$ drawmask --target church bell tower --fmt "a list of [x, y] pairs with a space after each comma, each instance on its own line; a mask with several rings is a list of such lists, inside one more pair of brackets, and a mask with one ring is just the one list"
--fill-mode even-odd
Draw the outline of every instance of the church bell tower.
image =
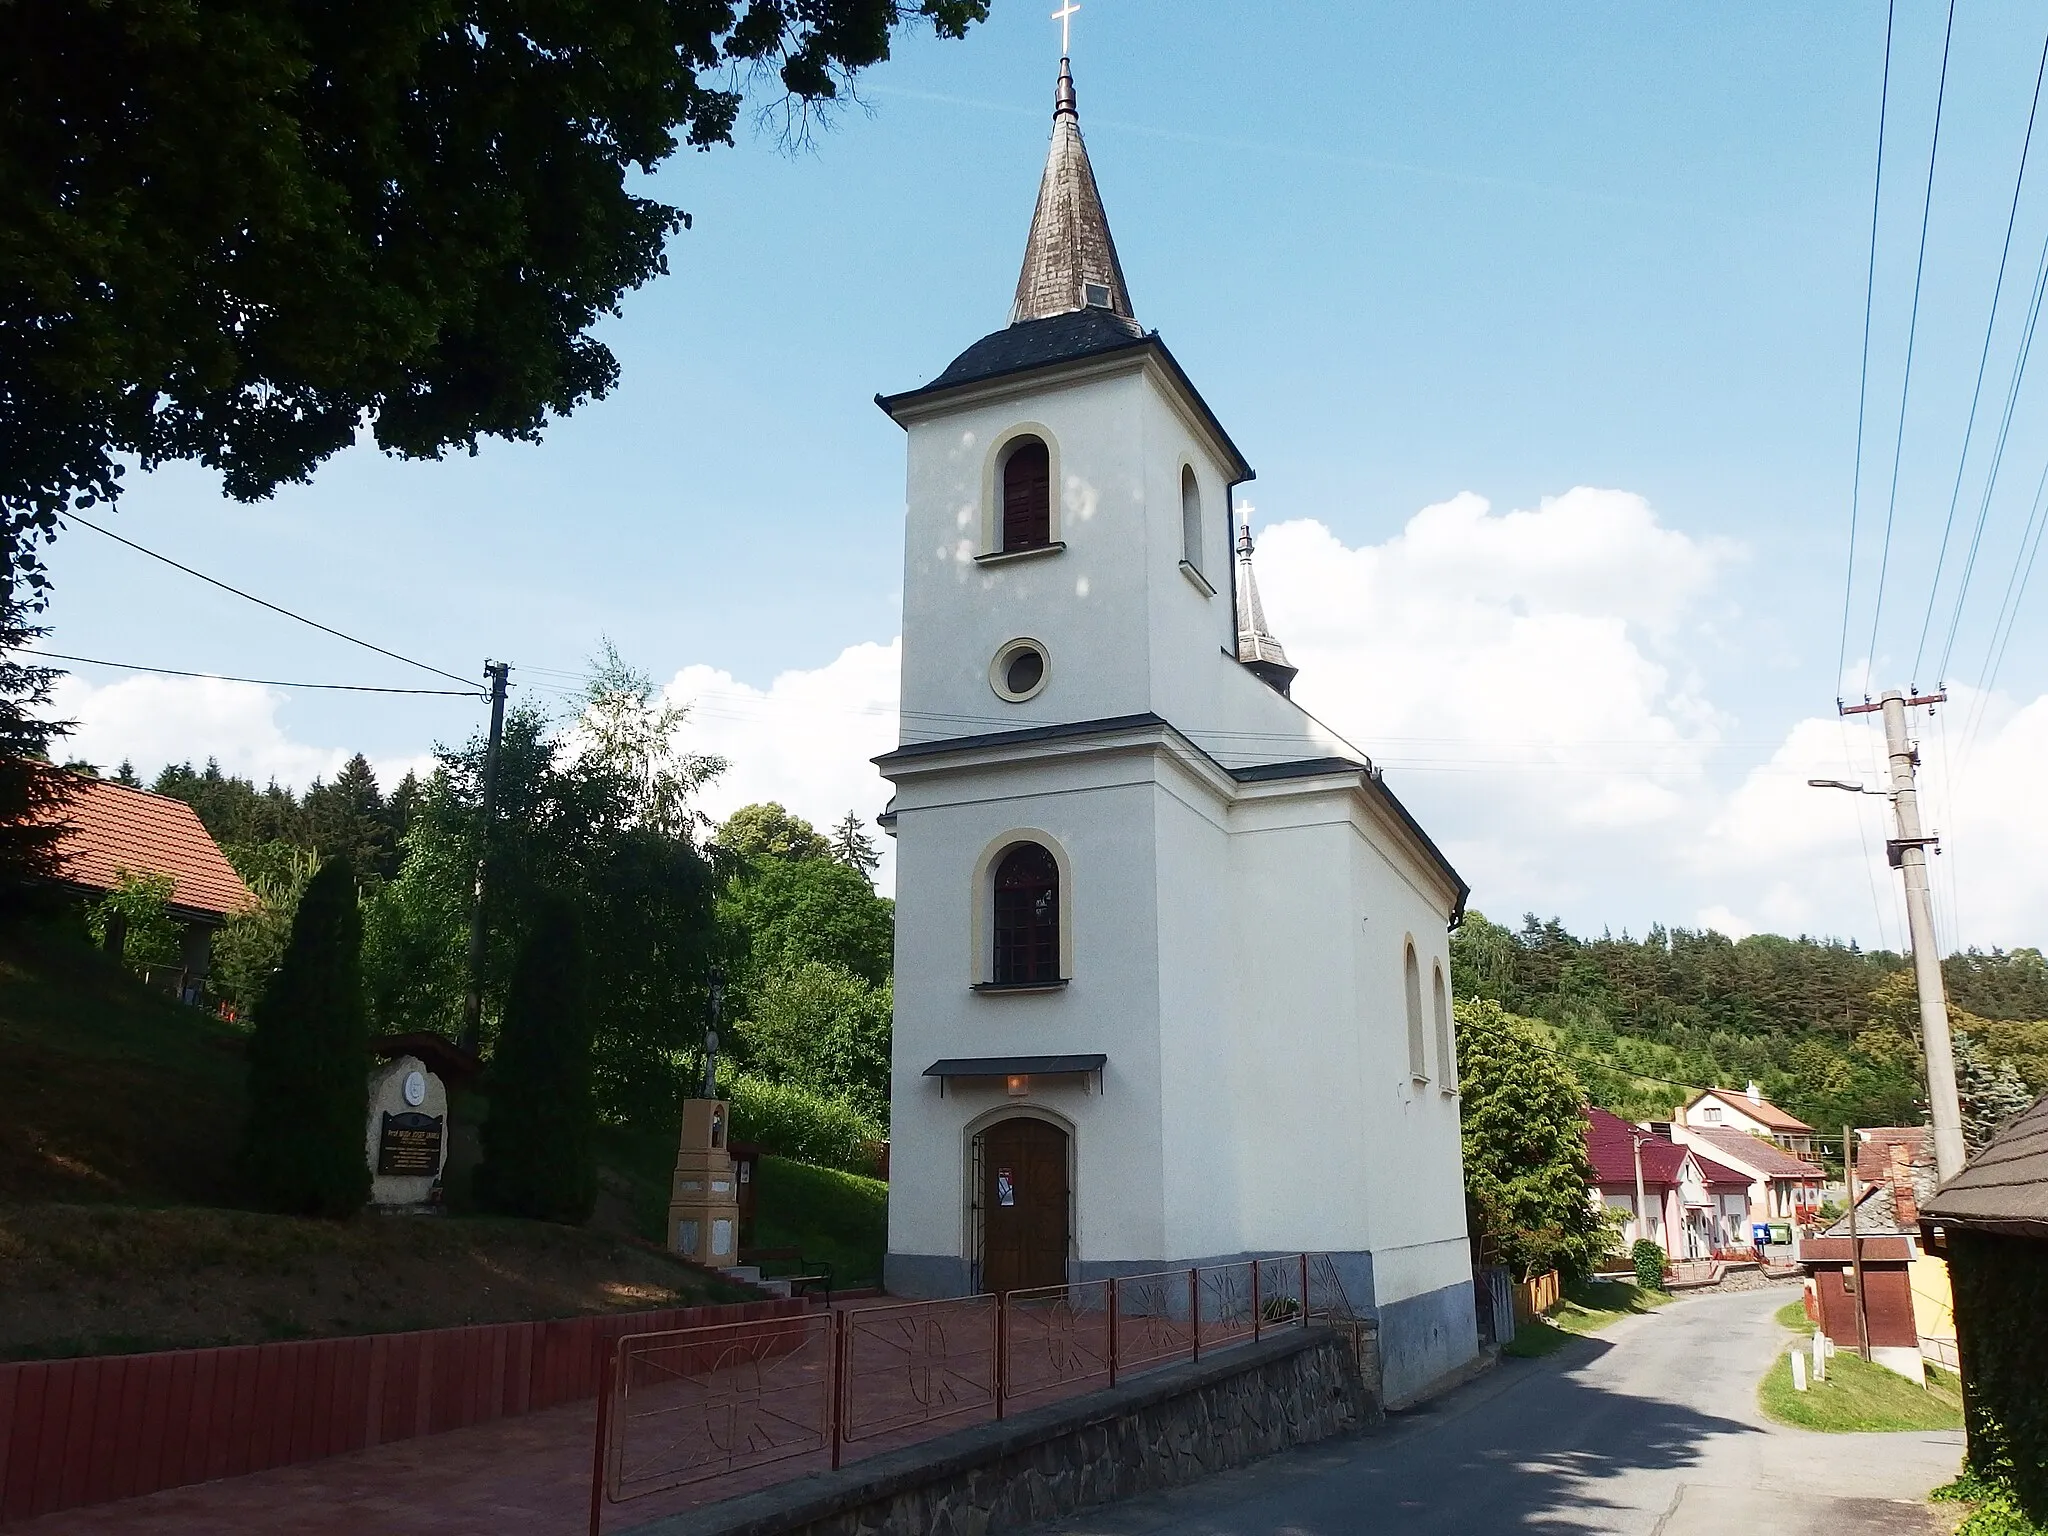
[[[1036, 1286], [1258, 1253], [1330, 1252], [1363, 1310], [1425, 1290], [1435, 1354], [1470, 1356], [1471, 1315], [1455, 1104], [1401, 1053], [1403, 967], [1447, 977], [1446, 927], [1462, 904], [1464, 885], [1364, 759], [1290, 699], [1295, 670], [1269, 628], [1251, 573], [1250, 530], [1234, 539], [1230, 505], [1252, 468], [1160, 336], [1140, 324], [1084, 142], [1072, 68], [1060, 60], [1050, 143], [1007, 324], [968, 347], [929, 383], [876, 401], [907, 434], [900, 744], [877, 762], [896, 790], [885, 824], [898, 840], [888, 1284], [897, 1295], [932, 1296]], [[1388, 1240], [1432, 1249], [1376, 1290], [1371, 1250]], [[1276, 1176], [1279, 1139], [1307, 1136], [1318, 1180]]]

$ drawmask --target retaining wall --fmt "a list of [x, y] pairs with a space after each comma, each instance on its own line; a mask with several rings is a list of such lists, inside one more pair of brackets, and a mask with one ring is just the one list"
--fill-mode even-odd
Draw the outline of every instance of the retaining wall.
[[0, 1525], [56, 1511], [319, 1458], [521, 1414], [597, 1395], [604, 1353], [623, 1334], [801, 1314], [809, 1303], [794, 1299], [284, 1343], [0, 1365]]
[[1057, 1519], [1097, 1504], [1186, 1483], [1285, 1449], [1365, 1427], [1383, 1416], [1374, 1386], [1370, 1329], [1283, 1332], [1204, 1360], [1150, 1373], [1127, 1384], [856, 1462], [846, 1467], [631, 1528], [625, 1536], [923, 1536], [933, 1533], [998, 1533]]

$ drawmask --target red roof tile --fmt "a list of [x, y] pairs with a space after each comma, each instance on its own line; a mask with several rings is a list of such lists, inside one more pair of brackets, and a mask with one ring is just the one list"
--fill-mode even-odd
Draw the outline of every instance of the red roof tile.
[[182, 801], [107, 781], [76, 776], [73, 793], [59, 813], [66, 829], [58, 844], [59, 879], [67, 884], [95, 891], [112, 890], [123, 874], [169, 874], [176, 883], [171, 905], [189, 912], [223, 916], [253, 902], [253, 897], [191, 807]]
[[1605, 1109], [1590, 1106], [1584, 1111], [1588, 1122], [1588, 1146], [1599, 1184], [1634, 1185], [1635, 1161], [1632, 1143], [1640, 1140], [1642, 1150], [1641, 1164], [1645, 1186], [1662, 1188], [1676, 1185], [1686, 1150], [1666, 1139], [1632, 1125]]

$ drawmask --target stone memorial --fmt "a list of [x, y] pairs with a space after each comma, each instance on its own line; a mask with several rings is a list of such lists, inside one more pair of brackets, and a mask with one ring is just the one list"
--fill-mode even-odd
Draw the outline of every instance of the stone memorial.
[[737, 1265], [740, 1210], [737, 1171], [727, 1141], [731, 1105], [726, 1100], [686, 1099], [678, 1155], [674, 1172], [668, 1224], [669, 1248], [681, 1256], [711, 1267], [723, 1268]]
[[370, 1203], [375, 1207], [392, 1211], [434, 1208], [440, 1204], [441, 1179], [448, 1152], [448, 1103], [445, 1085], [417, 1056], [401, 1055], [369, 1074], [366, 1154], [373, 1176]]

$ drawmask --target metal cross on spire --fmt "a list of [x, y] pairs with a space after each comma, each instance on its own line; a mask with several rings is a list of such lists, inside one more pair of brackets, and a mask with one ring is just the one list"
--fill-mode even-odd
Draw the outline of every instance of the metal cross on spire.
[[1052, 19], [1061, 21], [1062, 31], [1062, 59], [1070, 56], [1069, 47], [1070, 39], [1069, 35], [1070, 19], [1073, 14], [1077, 13], [1080, 7], [1074, 0], [1063, 0], [1063, 7], [1052, 14]]

